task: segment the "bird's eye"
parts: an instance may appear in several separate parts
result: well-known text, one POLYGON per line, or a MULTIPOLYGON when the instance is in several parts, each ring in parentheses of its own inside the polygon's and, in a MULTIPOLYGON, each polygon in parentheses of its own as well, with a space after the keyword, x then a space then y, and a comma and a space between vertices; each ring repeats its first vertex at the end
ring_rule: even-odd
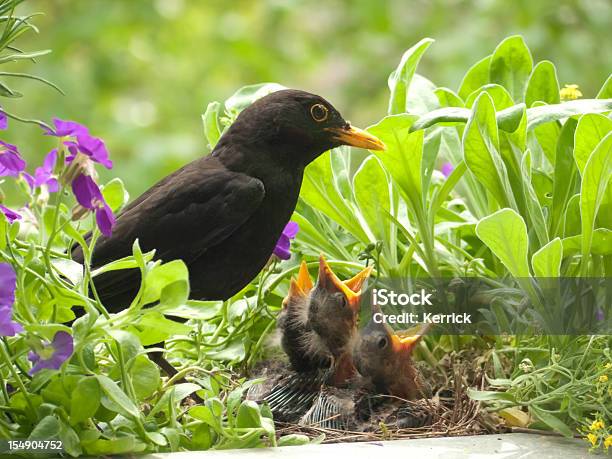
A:
POLYGON ((377 344, 379 349, 384 349, 387 345, 387 338, 383 337, 379 339, 377 344))
POLYGON ((328 117, 328 109, 322 104, 316 104, 311 107, 311 115, 314 120, 318 122, 322 122, 326 120, 328 117))

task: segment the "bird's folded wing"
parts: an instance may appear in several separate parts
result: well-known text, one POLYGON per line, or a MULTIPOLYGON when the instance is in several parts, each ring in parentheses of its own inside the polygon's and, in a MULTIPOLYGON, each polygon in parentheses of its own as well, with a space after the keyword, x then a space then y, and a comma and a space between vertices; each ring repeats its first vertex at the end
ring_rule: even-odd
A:
POLYGON ((138 239, 142 251, 156 250, 156 258, 166 261, 176 259, 191 260, 202 254, 206 249, 218 244, 241 227, 259 207, 265 194, 263 183, 256 178, 227 170, 220 166, 209 167, 211 162, 205 163, 197 161, 186 166, 163 180, 129 206, 118 218, 111 238, 100 238, 95 248, 92 264, 96 267, 131 254, 133 242, 138 239))

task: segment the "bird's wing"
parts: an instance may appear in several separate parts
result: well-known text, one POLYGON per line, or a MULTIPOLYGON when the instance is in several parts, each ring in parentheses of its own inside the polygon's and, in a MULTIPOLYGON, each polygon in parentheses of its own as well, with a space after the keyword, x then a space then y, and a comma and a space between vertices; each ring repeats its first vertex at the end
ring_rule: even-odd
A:
POLYGON ((181 259, 188 261, 200 255, 208 248, 221 242, 235 231, 257 210, 265 194, 264 184, 256 178, 230 171, 212 161, 206 163, 197 161, 186 166, 163 180, 129 206, 118 216, 111 238, 101 238, 95 246, 93 261, 94 267, 131 254, 134 240, 138 238, 143 251, 156 250, 156 258, 164 260, 181 259))

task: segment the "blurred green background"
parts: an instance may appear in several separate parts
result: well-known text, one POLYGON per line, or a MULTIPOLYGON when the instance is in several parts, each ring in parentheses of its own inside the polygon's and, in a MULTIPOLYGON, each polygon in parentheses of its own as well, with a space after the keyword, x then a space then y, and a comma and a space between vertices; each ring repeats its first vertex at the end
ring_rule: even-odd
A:
MULTIPOLYGON (((436 39, 420 65, 419 72, 439 85, 456 89, 469 66, 492 51, 500 40, 511 34, 523 34, 536 60, 549 59, 557 65, 560 83, 578 83, 585 97, 593 97, 612 69, 611 25, 612 1, 520 0, 514 2, 499 0, 356 0, 299 1, 295 0, 228 1, 164 0, 27 0, 17 11, 45 13, 33 20, 41 33, 25 35, 17 43, 23 50, 53 49, 53 53, 38 59, 38 63, 21 62, 4 65, 2 70, 31 72, 55 82, 67 93, 64 97, 45 86, 29 81, 15 81, 13 88, 27 95, 21 99, 5 99, 1 102, 8 111, 48 121, 54 116, 80 121, 107 142, 116 169, 102 176, 120 175, 133 197, 164 175, 207 151, 200 116, 209 101, 225 99, 241 86, 269 80, 321 94, 332 101, 353 124, 364 127, 385 116, 387 100, 386 78, 405 50, 426 35, 436 39)), ((41 136, 38 128, 13 122, 2 138, 18 144, 29 161, 38 163, 52 146, 51 139, 41 136)))

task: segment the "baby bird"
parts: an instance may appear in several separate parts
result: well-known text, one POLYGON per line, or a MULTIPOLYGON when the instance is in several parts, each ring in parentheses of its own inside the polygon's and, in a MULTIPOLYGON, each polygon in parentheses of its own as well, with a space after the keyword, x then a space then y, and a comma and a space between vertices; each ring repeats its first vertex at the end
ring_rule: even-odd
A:
POLYGON ((348 379, 354 372, 349 345, 357 330, 357 323, 361 298, 361 289, 373 269, 369 266, 349 280, 343 282, 337 277, 322 255, 320 256, 317 284, 313 286, 305 262, 301 264, 297 279, 292 279, 288 295, 283 302, 283 309, 279 315, 277 323, 282 335, 281 344, 290 361, 291 367, 297 372, 305 372, 333 366, 334 379, 338 381, 348 379))
POLYGON ((359 374, 373 385, 377 393, 389 394, 407 400, 413 400, 425 395, 426 389, 414 364, 411 357, 412 352, 429 328, 428 324, 421 327, 416 333, 403 336, 397 333, 388 324, 374 322, 374 314, 381 312, 379 306, 372 304, 372 311, 373 316, 369 323, 362 330, 353 347, 353 360, 359 374))

